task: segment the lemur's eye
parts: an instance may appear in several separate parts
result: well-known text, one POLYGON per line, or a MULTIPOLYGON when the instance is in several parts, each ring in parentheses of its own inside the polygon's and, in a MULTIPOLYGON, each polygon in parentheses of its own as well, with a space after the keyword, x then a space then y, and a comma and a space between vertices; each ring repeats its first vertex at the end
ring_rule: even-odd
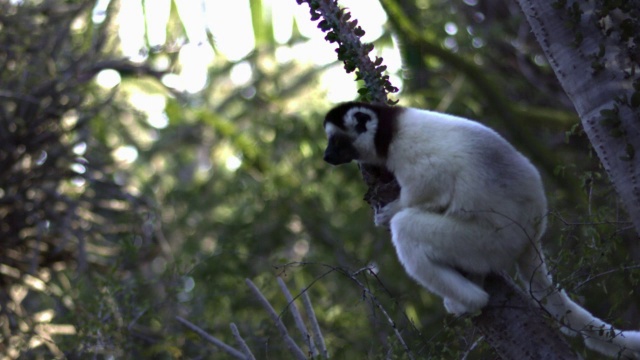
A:
POLYGON ((370 115, 367 114, 362 112, 358 112, 353 115, 357 119, 357 123, 355 127, 356 132, 360 134, 366 131, 366 123, 371 119, 370 115))

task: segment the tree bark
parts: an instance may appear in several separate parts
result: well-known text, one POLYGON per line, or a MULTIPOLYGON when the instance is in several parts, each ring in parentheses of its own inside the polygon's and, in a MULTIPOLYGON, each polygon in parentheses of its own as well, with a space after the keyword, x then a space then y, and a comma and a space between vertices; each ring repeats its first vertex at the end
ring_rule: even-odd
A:
POLYGON ((571 348, 557 329, 550 326, 542 309, 531 301, 531 297, 526 294, 507 276, 503 274, 492 274, 485 279, 484 287, 491 297, 488 305, 482 309, 482 313, 472 319, 473 324, 481 331, 488 343, 502 359, 520 359, 524 360, 547 359, 569 360, 578 358, 571 348))
POLYGON ((604 17, 598 12, 594 1, 559 1, 517 0, 561 85, 572 101, 587 135, 621 199, 638 234, 640 234, 640 111, 638 101, 640 90, 634 90, 634 82, 640 88, 640 80, 635 73, 638 67, 638 60, 628 55, 628 41, 623 41, 616 27, 605 28, 606 22, 617 21, 613 16, 604 17))

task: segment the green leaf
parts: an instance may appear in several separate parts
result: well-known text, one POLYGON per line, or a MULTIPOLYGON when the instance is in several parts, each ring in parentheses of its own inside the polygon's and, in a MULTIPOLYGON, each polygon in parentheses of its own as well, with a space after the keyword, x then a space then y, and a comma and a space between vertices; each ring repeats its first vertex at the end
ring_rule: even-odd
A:
POLYGON ((254 31, 254 37, 257 45, 275 44, 275 41, 272 29, 273 29, 273 25, 271 22, 271 17, 264 16, 264 5, 262 0, 250 0, 251 19, 254 31))

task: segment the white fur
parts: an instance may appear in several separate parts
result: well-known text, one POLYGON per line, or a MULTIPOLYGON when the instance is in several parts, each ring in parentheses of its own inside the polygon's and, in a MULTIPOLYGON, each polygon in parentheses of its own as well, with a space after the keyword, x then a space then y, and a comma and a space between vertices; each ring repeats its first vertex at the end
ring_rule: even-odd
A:
POLYGON ((325 132, 328 138, 329 138, 332 136, 336 133, 340 131, 335 125, 331 123, 327 123, 326 125, 325 123, 325 132))
MULTIPOLYGON (((564 292, 555 290, 541 254, 539 240, 546 227, 546 200, 540 175, 533 165, 496 132, 478 123, 448 115, 416 109, 408 109, 400 114, 386 160, 378 158, 373 140, 378 121, 358 136, 351 128, 354 122, 345 121, 362 162, 383 164, 394 173, 401 187, 400 198, 379 211, 375 218, 378 225, 390 225, 393 242, 400 260, 409 275, 430 291, 442 297, 447 311, 457 314, 476 312, 487 304, 489 297, 482 287, 461 274, 460 269, 468 274, 484 275, 509 269, 517 262, 521 278, 530 292, 547 310, 564 324, 566 332, 577 331, 583 336, 588 347, 612 357, 640 358, 640 332, 612 330, 600 336, 599 329, 611 330, 611 325, 606 324, 572 301, 564 292)), ((347 114, 352 120, 354 112, 363 110, 359 107, 347 114)), ((327 126, 329 137, 335 127, 327 126)))
POLYGON ((389 209, 392 213, 390 223, 393 238, 400 260, 410 275, 433 292, 464 307, 466 312, 474 312, 485 306, 489 296, 481 288, 458 273, 457 269, 474 274, 486 274, 508 269, 530 244, 534 243, 544 229, 546 202, 540 177, 531 163, 495 132, 478 123, 442 114, 409 108, 398 119, 397 130, 390 147, 386 165, 394 174, 402 189, 398 202, 389 209), (445 282, 435 278, 433 270, 443 268, 456 273, 457 277, 448 275, 445 282))
MULTIPOLYGON (((368 115, 375 120, 377 117, 376 113, 369 109, 365 107, 353 107, 346 112, 344 122, 347 127, 350 128, 354 128, 357 122, 354 114, 359 113, 363 113, 368 115)), ((376 122, 371 122, 367 124, 367 128, 368 132, 375 134, 377 124, 377 120, 376 122)))

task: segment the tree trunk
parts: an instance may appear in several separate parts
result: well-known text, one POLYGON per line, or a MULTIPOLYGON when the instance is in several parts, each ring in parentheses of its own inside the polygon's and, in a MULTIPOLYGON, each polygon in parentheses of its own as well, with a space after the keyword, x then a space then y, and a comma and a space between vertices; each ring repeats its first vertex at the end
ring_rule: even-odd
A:
POLYGON ((640 233, 640 78, 635 73, 638 67, 638 59, 632 56, 628 43, 640 34, 631 34, 631 39, 625 40, 620 30, 623 20, 629 20, 632 15, 628 15, 619 10, 612 11, 610 16, 605 17, 597 11, 595 1, 559 1, 517 0, 560 83, 572 101, 581 120, 584 130, 624 204, 637 233, 640 233))
POLYGON ((578 358, 558 330, 550 326, 542 309, 531 301, 531 297, 526 294, 506 275, 492 274, 485 279, 484 288, 491 296, 488 305, 482 309, 482 313, 472 319, 473 324, 482 332, 488 344, 492 346, 502 359, 520 359, 524 360, 545 359, 552 359, 565 360, 578 358))

